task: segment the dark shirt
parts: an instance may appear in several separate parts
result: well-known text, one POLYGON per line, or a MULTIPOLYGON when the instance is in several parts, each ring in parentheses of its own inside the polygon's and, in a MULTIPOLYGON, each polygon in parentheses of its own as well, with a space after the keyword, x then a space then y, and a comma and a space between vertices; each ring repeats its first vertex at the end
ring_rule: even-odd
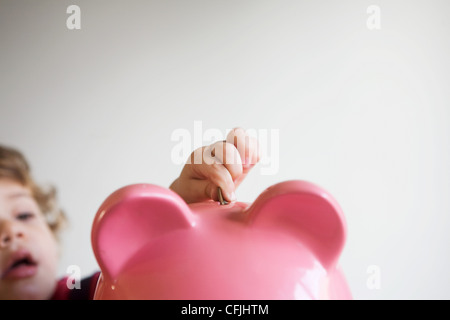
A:
POLYGON ((67 284, 68 277, 64 277, 58 281, 56 289, 51 299, 52 300, 91 300, 93 299, 97 283, 100 272, 97 272, 92 275, 88 277, 81 280, 79 289, 76 288, 70 289, 67 284))

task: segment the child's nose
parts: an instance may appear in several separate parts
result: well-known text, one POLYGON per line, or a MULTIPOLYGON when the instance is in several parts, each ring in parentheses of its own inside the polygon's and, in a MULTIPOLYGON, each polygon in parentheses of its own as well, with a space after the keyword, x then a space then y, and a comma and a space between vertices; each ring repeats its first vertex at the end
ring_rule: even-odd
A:
POLYGON ((9 246, 15 239, 23 238, 24 235, 21 229, 12 222, 6 221, 4 221, 0 226, 0 248, 5 248, 9 246))

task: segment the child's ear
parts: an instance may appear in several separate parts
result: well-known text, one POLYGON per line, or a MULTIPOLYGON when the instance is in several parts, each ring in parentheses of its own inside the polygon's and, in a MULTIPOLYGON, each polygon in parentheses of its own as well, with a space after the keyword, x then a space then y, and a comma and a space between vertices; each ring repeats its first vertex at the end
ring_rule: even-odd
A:
POLYGON ((344 216, 337 202, 331 195, 321 188, 306 181, 287 181, 272 186, 265 190, 247 210, 249 222, 253 227, 262 228, 289 233, 311 249, 323 266, 328 269, 332 268, 337 262, 344 245, 346 236, 346 228, 344 216))
POLYGON ((102 272, 114 279, 123 265, 135 252, 154 239, 167 233, 176 230, 190 228, 193 220, 191 211, 185 202, 174 192, 165 188, 148 184, 137 184, 121 188, 110 195, 99 208, 93 223, 91 238, 94 252, 102 272))

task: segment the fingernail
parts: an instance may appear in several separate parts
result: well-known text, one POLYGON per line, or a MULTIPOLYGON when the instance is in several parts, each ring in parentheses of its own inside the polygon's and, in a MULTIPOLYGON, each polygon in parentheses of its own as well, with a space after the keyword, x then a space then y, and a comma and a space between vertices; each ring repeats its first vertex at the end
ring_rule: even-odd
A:
POLYGON ((231 197, 231 201, 236 201, 237 199, 235 192, 232 192, 231 197))

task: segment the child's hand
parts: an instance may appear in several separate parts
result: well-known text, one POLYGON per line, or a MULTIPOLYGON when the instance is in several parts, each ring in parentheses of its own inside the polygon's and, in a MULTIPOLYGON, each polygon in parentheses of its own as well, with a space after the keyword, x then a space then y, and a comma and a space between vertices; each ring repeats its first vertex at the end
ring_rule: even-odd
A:
POLYGON ((221 188, 224 199, 229 202, 236 201, 235 190, 243 180, 251 169, 260 159, 260 155, 257 140, 247 135, 243 129, 239 128, 234 128, 228 135, 226 140, 217 142, 211 145, 199 148, 194 151, 185 165, 179 177, 171 184, 170 188, 177 193, 188 203, 203 201, 209 199, 218 200, 218 187, 221 188))

